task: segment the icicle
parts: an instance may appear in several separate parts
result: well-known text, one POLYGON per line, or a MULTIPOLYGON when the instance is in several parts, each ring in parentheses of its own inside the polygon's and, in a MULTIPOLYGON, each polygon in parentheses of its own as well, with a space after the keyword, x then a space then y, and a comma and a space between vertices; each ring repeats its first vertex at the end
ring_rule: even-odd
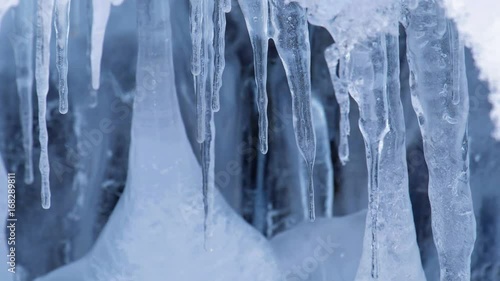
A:
POLYGON ((349 148, 348 139, 350 132, 349 114, 350 108, 350 102, 345 77, 339 77, 337 74, 337 68, 340 64, 340 76, 343 76, 342 72, 345 68, 345 56, 340 57, 339 51, 335 45, 332 45, 325 50, 325 58, 329 69, 330 75, 334 89, 336 98, 340 108, 340 132, 339 157, 343 165, 345 165, 349 158, 349 148), (340 59, 342 63, 338 63, 340 59))
POLYGON ((387 71, 386 44, 385 37, 382 36, 372 41, 362 45, 358 45, 350 52, 349 77, 349 91, 356 102, 358 103, 360 114, 359 126, 365 142, 369 182, 368 181, 369 201, 369 208, 367 223, 371 231, 370 235, 371 267, 371 277, 377 281, 379 274, 379 218, 380 194, 379 178, 381 150, 383 146, 383 140, 388 131, 388 121, 386 83, 387 79, 386 75, 387 71))
MULTIPOLYGON (((205 248, 208 252, 214 250, 211 244, 213 235, 214 217, 215 175, 214 176, 215 162, 215 128, 214 111, 212 110, 211 103, 214 99, 215 90, 214 87, 217 73, 214 72, 215 68, 214 63, 215 50, 213 44, 208 44, 206 48, 207 50, 206 57, 208 74, 207 72, 207 88, 205 94, 206 107, 205 130, 206 137, 203 144, 202 155, 204 184, 205 220, 205 248)), ((210 43, 214 42, 214 23, 210 15, 214 15, 214 4, 209 2, 205 8, 206 10, 206 17, 207 21, 205 21, 206 34, 205 38, 210 43)))
POLYGON ((355 280, 392 280, 425 281, 425 275, 423 271, 413 222, 413 217, 408 188, 408 176, 406 160, 405 129, 403 110, 400 98, 399 65, 399 51, 398 36, 388 35, 381 35, 381 37, 370 44, 355 47, 351 54, 352 64, 349 64, 348 70, 352 77, 350 90, 360 107, 360 126, 367 148, 367 162, 369 170, 369 209, 366 226, 362 256, 355 280))
POLYGON ((413 107, 418 117, 423 141, 425 157, 429 172, 429 197, 431 205, 433 234, 441 269, 440 281, 461 281, 470 280, 470 269, 471 255, 476 238, 475 221, 472 204, 469 180, 469 163, 467 127, 469 106, 467 86, 464 64, 464 46, 453 23, 447 19, 439 3, 429 0, 420 0, 417 8, 409 12, 407 27, 407 55, 410 68, 410 83, 413 107))
POLYGON ((264 155, 268 150, 268 119, 267 112, 268 100, 266 88, 267 80, 267 67, 268 45, 269 36, 268 33, 268 0, 239 0, 239 4, 242 10, 250 37, 253 50, 255 77, 257 88, 257 103, 259 114, 259 132, 260 150, 264 155))
POLYGON ((55 5, 55 16, 56 46, 56 62, 59 75, 59 79, 58 83, 59 89, 59 112, 63 114, 68 113, 68 88, 67 81, 68 65, 67 50, 69 31, 69 15, 71 3, 71 0, 56 0, 55 5))
POLYGON ((16 65, 16 74, 17 90, 20 101, 20 116, 22 131, 25 162, 24 167, 24 183, 31 184, 34 178, 33 171, 33 162, 32 158, 33 142, 33 137, 32 133, 33 127, 32 102, 33 72, 33 64, 32 66, 33 56, 34 24, 32 20, 34 16, 35 7, 33 1, 29 0, 23 0, 16 9, 15 18, 15 29, 12 41, 16 65))
POLYGON ((222 75, 224 70, 225 64, 225 34, 226 26, 225 7, 226 3, 224 3, 225 0, 215 0, 214 20, 215 26, 215 36, 214 44, 215 54, 215 62, 214 60, 215 67, 214 71, 213 99, 211 102, 212 109, 216 112, 219 111, 220 107, 219 94, 222 82, 222 75))
POLYGON ((93 15, 91 37, 91 52, 92 86, 93 90, 97 91, 100 86, 100 79, 101 61, 103 49, 104 39, 107 24, 110 14, 111 4, 109 0, 92 0, 93 15))
POLYGON ((190 0, 190 24, 191 28, 192 50, 192 64, 191 68, 192 74, 196 76, 201 74, 201 69, 202 48, 203 26, 203 7, 206 0, 190 0))
POLYGON ((221 76, 224 64, 223 60, 224 54, 220 52, 223 47, 223 33, 221 29, 225 24, 221 17, 226 17, 222 13, 222 7, 220 1, 216 4, 212 1, 201 0, 197 2, 191 2, 191 22, 193 46, 193 58, 192 71, 194 75, 195 86, 197 121, 197 140, 201 143, 203 184, 204 222, 205 250, 212 251, 211 238, 213 235, 213 223, 215 183, 214 180, 214 141, 215 135, 214 112, 214 95, 220 88, 221 76), (216 21, 218 27, 214 28, 214 20, 216 21), (218 36, 215 41, 213 36, 218 36))
POLYGON ((205 120, 207 110, 212 111, 212 98, 208 104, 205 95, 207 91, 207 85, 211 90, 214 85, 207 84, 208 75, 211 75, 210 70, 210 64, 214 62, 208 60, 208 52, 213 49, 213 38, 214 34, 212 13, 209 10, 213 11, 213 1, 199 0, 191 3, 191 32, 193 49, 192 60, 192 72, 194 76, 195 87, 197 122, 197 140, 200 144, 205 141, 207 124, 205 120))
POLYGON ((54 0, 37 0, 37 20, 36 43, 36 65, 35 70, 36 86, 38 101, 39 140, 40 144, 40 158, 39 167, 42 179, 41 188, 42 208, 49 209, 51 204, 50 200, 51 196, 49 179, 50 169, 48 155, 48 135, 46 121, 46 101, 49 88, 50 45, 50 41, 52 29, 52 17, 54 5, 54 0))
POLYGON ((312 125, 311 104, 310 99, 311 93, 310 70, 310 49, 308 31, 308 26, 305 9, 301 8, 297 3, 292 3, 286 4, 284 0, 271 0, 271 18, 274 31, 274 41, 286 72, 292 98, 292 104, 293 122, 297 144, 301 153, 305 160, 309 174, 308 194, 309 212, 309 219, 314 222, 315 216, 313 178, 313 171, 316 147, 316 143, 313 124, 312 125))

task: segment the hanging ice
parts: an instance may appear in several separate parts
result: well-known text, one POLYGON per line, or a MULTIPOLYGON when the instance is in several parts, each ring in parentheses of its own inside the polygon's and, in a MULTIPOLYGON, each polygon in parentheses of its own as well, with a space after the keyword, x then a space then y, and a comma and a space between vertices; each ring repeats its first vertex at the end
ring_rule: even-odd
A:
POLYGON ((34 181, 33 168, 33 137, 32 133, 33 127, 33 108, 32 104, 33 70, 33 54, 34 32, 34 24, 32 20, 35 14, 35 3, 31 0, 22 0, 20 4, 16 9, 15 18, 15 26, 12 39, 12 44, 14 52, 16 64, 16 76, 17 90, 20 102, 20 115, 23 139, 23 144, 25 161, 24 170, 24 182, 30 184, 34 181))
POLYGON ((418 118, 423 140, 425 156, 429 171, 429 196, 432 212, 432 226, 435 243, 438 253, 441 270, 441 281, 452 281, 470 280, 470 269, 471 255, 476 236, 475 223, 469 184, 469 162, 467 124, 468 120, 468 97, 467 82, 465 74, 464 47, 453 22, 445 18, 444 12, 437 2, 429 0, 421 0, 418 6, 410 11, 406 22, 407 28, 407 55, 410 68, 410 85, 412 93, 412 103, 418 118))
POLYGON ((308 25, 305 9, 296 3, 285 4, 286 0, 271 0, 271 20, 273 28, 272 36, 286 72, 292 98, 293 123, 297 144, 305 160, 309 175, 308 191, 309 219, 314 222, 315 214, 313 180, 313 171, 316 149, 316 143, 314 129, 312 122, 311 107, 310 97, 311 93, 310 70, 310 48, 308 34, 308 25))
POLYGON ((39 167, 41 174, 42 181, 41 186, 41 195, 42 207, 49 210, 51 203, 51 197, 49 176, 50 172, 50 168, 48 156, 48 135, 46 121, 46 109, 47 105, 46 101, 49 88, 50 44, 50 40, 52 31, 52 17, 54 5, 54 0, 37 0, 37 19, 36 42, 36 61, 35 68, 36 88, 38 100, 39 141, 40 143, 40 156, 39 167))
POLYGON ((359 268, 355 280, 385 280, 389 281, 408 280, 426 280, 421 266, 419 250, 417 245, 411 205, 409 197, 405 147, 405 127, 400 95, 399 72, 399 51, 398 36, 382 35, 377 39, 370 41, 365 44, 356 46, 349 54, 350 59, 346 67, 349 74, 349 91, 358 104, 360 112, 360 128, 366 143, 366 147, 369 181, 369 202, 363 251, 359 268))
MULTIPOLYGON (((365 246, 364 249, 370 251, 371 276, 374 280, 378 280, 379 276, 379 266, 380 260, 378 251, 380 243, 379 238, 379 213, 381 192, 379 179, 381 150, 383 149, 383 141, 385 136, 389 130, 388 123, 388 106, 387 102, 386 81, 387 70, 386 41, 383 36, 362 45, 356 46, 350 53, 350 59, 348 68, 350 85, 349 86, 349 91, 355 101, 358 103, 360 114, 359 126, 365 142, 366 154, 368 170, 368 186, 369 200, 367 225, 370 230, 370 247, 365 246)), ((362 279, 358 272, 357 281, 362 279)))
POLYGON ((350 109, 350 103, 345 74, 346 55, 341 55, 336 45, 332 45, 325 50, 325 57, 329 70, 332 82, 335 92, 335 96, 340 108, 340 119, 339 123, 340 131, 339 156, 341 163, 345 165, 349 158, 349 150, 348 137, 350 133, 349 113, 350 109), (339 68, 339 73, 337 76, 337 68, 339 68))
POLYGON ((214 199, 217 217, 214 223, 213 252, 203 251, 203 236, 199 233, 203 226, 203 200, 200 191, 202 177, 200 168, 188 142, 177 99, 172 53, 168 1, 158 0, 137 0, 139 39, 139 46, 137 68, 137 94, 134 101, 134 111, 127 186, 98 240, 88 255, 76 262, 61 268, 37 280, 42 281, 70 280, 74 281, 145 280, 151 281, 176 280, 264 281, 279 280, 280 275, 269 244, 262 236, 242 220, 227 204, 217 190, 214 199), (155 256, 150 259, 143 258, 145 252, 155 256), (166 141, 171 146, 165 147, 166 141))
POLYGON ((266 87, 267 81, 267 64, 269 33, 268 30, 269 21, 268 0, 239 0, 239 4, 244 15, 252 46, 253 52, 255 79, 257 87, 257 103, 259 114, 259 143, 261 153, 265 154, 268 150, 268 121, 267 110, 268 100, 266 87))
POLYGON ((92 0, 93 17, 91 35, 91 52, 92 86, 93 90, 97 91, 100 86, 100 80, 101 62, 104 40, 105 33, 108 20, 110 15, 111 5, 117 6, 122 4, 124 0, 92 0))
POLYGON ((56 0, 54 12, 55 14, 54 24, 56 33, 56 62, 59 75, 58 87, 59 91, 59 112, 64 114, 68 112, 68 86, 67 80, 68 66, 67 49, 70 23, 69 19, 69 15, 71 3, 71 0, 56 0))
POLYGON ((207 79, 201 82, 206 84, 204 92, 197 93, 205 100, 205 112, 201 112, 205 116, 203 125, 205 134, 204 141, 201 145, 202 161, 203 192, 204 210, 204 223, 205 249, 212 252, 214 249, 212 244, 213 228, 215 224, 214 219, 214 207, 215 185, 214 178, 215 158, 215 134, 214 113, 212 105, 214 98, 216 82, 218 78, 213 75, 217 75, 214 57, 215 52, 213 43, 214 41, 214 22, 210 19, 214 12, 214 4, 205 5, 205 21, 204 25, 205 31, 204 41, 206 45, 205 49, 205 53, 202 52, 205 56, 207 74, 204 78, 201 74, 199 79, 207 79))
POLYGON ((221 51, 223 39, 220 29, 224 26, 224 20, 221 19, 225 4, 218 2, 200 0, 201 3, 192 3, 191 12, 191 19, 193 46, 193 59, 192 72, 194 73, 196 104, 197 124, 197 139, 201 144, 202 188, 204 211, 204 225, 205 247, 209 251, 213 250, 211 243, 213 232, 212 228, 213 224, 214 200, 215 185, 214 180, 214 143, 215 134, 214 115, 214 110, 218 110, 218 97, 215 97, 220 89, 224 53, 221 51), (199 65, 199 73, 195 70, 199 65), (198 47, 202 49, 194 50, 198 47), (213 38, 217 36, 220 38, 213 38))
POLYGON ((213 97, 211 103, 212 108, 215 112, 219 111, 220 107, 220 100, 219 95, 222 83, 222 76, 225 66, 225 42, 226 20, 226 13, 230 12, 231 4, 229 0, 216 0, 214 10, 214 24, 215 28, 214 33, 214 51, 215 49, 214 68, 213 97))

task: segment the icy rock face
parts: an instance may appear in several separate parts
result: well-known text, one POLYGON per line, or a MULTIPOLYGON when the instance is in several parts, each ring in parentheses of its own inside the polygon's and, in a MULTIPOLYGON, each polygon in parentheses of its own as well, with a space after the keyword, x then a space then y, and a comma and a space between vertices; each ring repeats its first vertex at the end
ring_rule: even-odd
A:
POLYGON ((496 139, 500 141, 500 57, 498 54, 498 49, 500 45, 500 20, 498 17, 498 10, 500 10, 500 2, 488 0, 469 1, 463 0, 443 0, 448 15, 452 17, 457 24, 458 29, 463 36, 466 43, 472 50, 475 61, 481 72, 481 78, 488 81, 491 90, 490 101, 493 106, 491 113, 491 117, 496 125, 496 129, 493 134, 496 139))
POLYGON ((160 0, 138 0, 139 50, 137 73, 137 93, 135 99, 128 179, 125 191, 108 222, 91 252, 79 261, 57 270, 37 280, 41 281, 70 280, 106 281, 113 280, 171 280, 279 280, 279 272, 271 248, 266 240, 234 213, 217 191, 215 191, 212 247, 214 251, 205 251, 203 234, 204 216, 201 189, 202 179, 201 170, 188 142, 179 109, 174 80, 171 45, 170 26, 168 19, 168 2, 160 0))
POLYGON ((366 215, 366 211, 362 211, 345 217, 325 218, 317 219, 314 224, 305 222, 300 224, 289 230, 279 234, 270 241, 276 253, 283 276, 283 281, 294 281, 298 280, 309 281, 338 280, 354 280, 361 256, 362 249, 363 233, 366 215))

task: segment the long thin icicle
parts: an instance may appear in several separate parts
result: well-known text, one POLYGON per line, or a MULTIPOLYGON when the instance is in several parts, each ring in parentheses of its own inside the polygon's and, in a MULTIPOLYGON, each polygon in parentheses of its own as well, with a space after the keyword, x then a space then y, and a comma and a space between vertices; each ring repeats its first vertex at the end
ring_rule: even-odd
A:
POLYGON ((221 77, 224 65, 223 38, 222 28, 225 20, 224 9, 228 9, 226 2, 217 2, 202 0, 191 2, 191 22, 193 46, 192 71, 194 76, 196 101, 197 125, 197 139, 201 144, 201 156, 203 181, 204 223, 205 248, 208 252, 213 250, 211 243, 213 232, 214 200, 215 189, 214 174, 215 163, 214 158, 215 142, 214 144, 215 134, 214 111, 218 109, 218 102, 214 104, 215 92, 220 89, 221 77), (224 16, 224 20, 220 19, 224 16))
POLYGON ((212 110, 211 103, 214 99, 215 89, 214 90, 215 80, 215 72, 214 27, 214 22, 213 18, 215 5, 212 1, 209 1, 205 7, 205 25, 204 23, 205 33, 204 38, 207 40, 206 49, 207 50, 205 59, 207 63, 206 90, 204 94, 206 103, 205 113, 205 140, 202 146, 202 168, 204 183, 205 221, 205 249, 208 251, 213 251, 212 240, 213 234, 214 218, 215 174, 215 128, 214 111, 212 110))
POLYGON ((470 270, 471 256, 476 236, 476 224, 473 210, 469 179, 469 161, 467 128, 469 105, 467 83, 465 72, 464 46, 452 21, 446 18, 445 14, 437 0, 421 0, 415 9, 409 11, 410 15, 407 22, 407 56, 410 68, 410 84, 413 106, 418 118, 423 141, 425 158, 429 171, 429 197, 431 205, 433 235, 438 254, 441 271, 440 281, 461 281, 470 280, 470 270))
POLYGON ((243 13, 253 49, 253 55, 255 74, 255 79, 257 87, 257 105, 259 113, 259 132, 260 150, 264 155, 268 150, 268 119, 267 112, 268 100, 266 87, 267 81, 267 70, 268 42, 269 38, 268 31, 269 19, 268 4, 268 0, 239 0, 239 4, 243 13))
POLYGON ((334 89, 336 98, 340 108, 340 141, 338 154, 342 164, 345 165, 349 158, 349 148, 348 139, 350 132, 349 114, 350 108, 350 102, 345 79, 343 72, 345 68, 345 56, 341 56, 336 46, 337 45, 332 45, 325 50, 325 58, 329 69, 330 75, 334 89), (337 75, 337 69, 340 65, 339 75, 337 75))
POLYGON ((68 85, 67 81, 68 65, 67 49, 70 23, 69 18, 71 0, 56 0, 54 14, 55 12, 55 20, 54 22, 56 34, 56 62, 59 75, 58 85, 59 89, 59 112, 63 114, 68 113, 68 85))
POLYGON ((365 142, 369 181, 368 183, 369 199, 368 224, 371 231, 370 235, 371 267, 371 277, 376 281, 379 276, 379 217, 380 195, 379 177, 381 150, 383 146, 383 140, 388 131, 388 111, 386 86, 387 62, 385 37, 382 36, 374 40, 361 45, 357 45, 350 53, 349 78, 350 83, 349 90, 354 100, 358 103, 360 114, 359 126, 365 142))
POLYGON ((47 98, 49 87, 50 46, 50 41, 52 30, 52 18, 54 6, 54 0, 37 0, 37 20, 36 43, 36 65, 35 70, 36 86, 38 101, 39 140, 40 144, 40 157, 39 166, 42 181, 41 186, 41 195, 42 207, 49 210, 51 203, 50 179, 49 181, 50 168, 48 154, 48 136, 46 120, 46 114, 47 98))
POLYGON ((309 175, 308 192, 308 203, 309 219, 314 222, 315 218, 314 191, 313 182, 313 172, 316 150, 316 145, 315 134, 312 120, 311 105, 310 53, 309 36, 307 18, 305 9, 296 3, 292 3, 286 4, 286 0, 271 0, 271 17, 273 29, 273 39, 286 72, 292 98, 292 104, 293 122, 297 144, 306 163, 309 175))
POLYGON ((16 65, 16 75, 17 89, 20 101, 20 115, 23 139, 23 145, 25 158, 24 171, 24 182, 30 185, 34 180, 32 155, 33 147, 33 137, 32 132, 33 128, 32 97, 33 80, 34 76, 33 71, 33 51, 34 29, 33 19, 35 10, 35 3, 31 0, 22 0, 20 4, 16 9, 15 20, 15 30, 13 40, 12 39, 16 65))

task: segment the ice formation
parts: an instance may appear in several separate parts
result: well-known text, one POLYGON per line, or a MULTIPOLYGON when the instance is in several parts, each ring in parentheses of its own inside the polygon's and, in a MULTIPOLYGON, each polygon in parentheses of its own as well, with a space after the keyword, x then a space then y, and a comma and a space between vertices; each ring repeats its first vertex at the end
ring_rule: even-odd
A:
POLYGON ((470 264, 472 252, 476 238, 476 226, 469 183, 469 142, 467 125, 469 108, 467 82, 465 74, 464 47, 461 39, 453 23, 445 17, 444 11, 436 2, 430 1, 419 1, 418 6, 410 10, 408 19, 405 23, 407 32, 408 59, 410 68, 410 84, 413 104, 421 130, 426 160, 429 170, 429 197, 431 205, 433 233, 441 267, 441 281, 470 280, 470 264), (420 36, 426 33, 430 36, 420 36))
MULTIPOLYGON (((90 52, 86 58, 90 65, 88 85, 93 99, 102 86, 118 89, 120 100, 133 104, 132 125, 125 188, 102 231, 89 252, 77 258, 64 254, 66 260, 76 260, 35 280, 41 281, 158 280, 213 280, 276 281, 280 280, 435 281, 424 270, 422 247, 418 242, 410 189, 407 136, 421 137, 428 177, 428 196, 432 217, 432 234, 438 255, 440 281, 471 281, 471 258, 477 236, 469 169, 469 94, 466 70, 464 41, 471 46, 477 63, 491 87, 492 117, 497 126, 496 137, 500 139, 500 77, 496 67, 499 20, 491 24, 493 8, 482 10, 493 1, 481 0, 475 5, 462 0, 207 0, 134 0, 137 23, 137 59, 133 89, 126 95, 111 70, 101 70, 106 33, 112 6, 122 5, 123 0, 87 0, 91 11, 91 27, 88 31, 90 52), (250 119, 254 111, 247 105, 227 109, 227 95, 237 92, 254 92, 256 116, 257 152, 249 152, 257 163, 255 168, 242 164, 237 187, 221 183, 219 151, 236 147, 243 138, 220 124, 250 119), (341 166, 346 168, 363 147, 351 146, 351 119, 359 114, 359 130, 365 150, 363 167, 367 172, 365 191, 368 195, 367 210, 339 218, 335 216, 338 186, 343 184, 332 159, 337 157, 341 166), (190 40, 188 51, 175 45, 176 7, 189 6, 189 32, 182 38, 190 40), (408 84, 411 104, 418 121, 419 136, 406 125, 402 84, 408 84), (318 27, 329 35, 320 54, 324 64, 323 71, 313 60, 318 27), (241 53, 244 39, 252 47, 245 62, 254 65, 240 81, 236 81, 245 70, 236 61, 234 53, 241 53), (273 131, 276 109, 290 110, 291 120, 283 130, 273 131), (296 183, 281 183, 284 177, 275 172, 283 162, 289 162, 296 183), (225 31, 229 24, 243 24, 248 32, 243 38, 225 31), (314 90, 314 76, 325 78, 334 91, 314 90), (292 206, 275 207, 285 200, 279 197, 295 197, 292 206), (292 216, 302 211, 309 222, 294 221, 292 216), (191 57, 186 75, 177 64, 186 64, 185 54, 191 57), (409 72, 408 79, 401 73, 407 60, 409 72), (271 187, 285 185, 285 189, 273 193, 271 187), (229 16, 239 12, 240 22, 229 16), (273 81, 281 75, 284 83, 273 81), (254 205, 245 206, 249 197, 254 205), (243 206, 232 206, 238 199, 243 206), (333 130, 329 127, 335 122, 339 125, 333 130)), ((42 208, 51 209, 49 138, 51 69, 51 40, 54 39, 59 112, 75 119, 75 142, 81 145, 83 116, 82 111, 71 112, 73 90, 68 86, 71 67, 68 52, 77 42, 70 39, 71 7, 76 0, 19 0, 0 3, 0 21, 9 8, 14 7, 11 41, 14 55, 24 162, 24 183, 33 184, 33 135, 32 91, 34 78, 38 103, 39 162, 42 208)), ((77 169, 74 178, 75 185, 84 184, 87 174, 77 169)), ((250 136, 254 129, 250 121, 236 127, 250 136)), ((87 189, 77 195, 75 210, 83 207, 87 189)), ((0 160, 0 180, 6 182, 4 163, 0 160)), ((246 99, 238 96, 230 100, 237 105, 246 99)), ((71 252, 72 242, 65 242, 66 252, 71 252)), ((5 206, 0 203, 0 213, 6 213, 5 206)), ((2 244, 0 251, 4 259, 6 250, 2 244)))
POLYGON ((36 280, 40 281, 51 280, 136 280, 165 280, 165 275, 171 280, 270 280, 279 280, 279 274, 268 242, 259 234, 244 223, 224 201, 218 191, 214 191, 215 219, 212 226, 214 237, 210 241, 214 251, 198 252, 204 243, 202 232, 204 222, 202 205, 203 199, 199 191, 202 184, 202 173, 189 146, 179 109, 174 80, 170 25, 164 15, 169 13, 168 2, 160 0, 138 0, 137 6, 139 33, 139 50, 137 72, 138 88, 134 102, 133 133, 127 187, 106 227, 90 253, 79 261, 36 280), (176 146, 174 150, 163 150, 165 141, 176 146), (157 253, 151 259, 144 259, 143 252, 157 253), (217 264, 211 264, 211 260, 217 260, 217 264), (158 152, 152 154, 152 148, 158 152), (144 193, 145 187, 150 192, 144 193))
POLYGON ((110 16, 111 6, 112 5, 116 6, 121 4, 124 0, 92 0, 92 7, 93 11, 92 15, 93 23, 92 21, 91 40, 91 52, 90 56, 92 73, 92 88, 95 92, 99 89, 100 85, 100 79, 102 52, 104 42, 104 38, 109 17, 110 16))
POLYGON ((51 204, 51 195, 49 175, 50 173, 50 168, 48 152, 48 136, 46 120, 47 101, 47 97, 49 89, 49 84, 50 44, 52 29, 52 18, 54 6, 54 0, 37 0, 36 33, 36 62, 35 67, 36 89, 38 101, 39 142, 41 148, 39 164, 39 168, 42 180, 41 187, 41 195, 42 205, 44 209, 49 209, 51 204))

